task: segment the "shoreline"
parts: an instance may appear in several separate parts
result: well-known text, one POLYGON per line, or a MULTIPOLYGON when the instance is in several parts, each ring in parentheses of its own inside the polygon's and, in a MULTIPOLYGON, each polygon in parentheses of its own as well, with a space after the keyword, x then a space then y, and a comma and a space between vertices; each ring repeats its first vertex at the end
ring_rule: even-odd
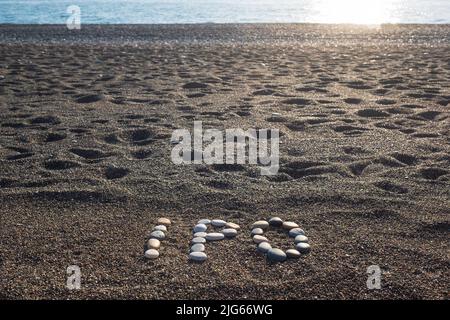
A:
POLYGON ((450 43, 450 24, 389 24, 377 26, 373 26, 350 24, 277 24, 213 24, 135 24, 131 25, 123 24, 82 24, 81 30, 68 30, 65 25, 55 24, 30 25, 24 24, 0 24, 0 43, 62 43, 113 44, 136 43, 140 44, 151 43, 232 43, 249 43, 278 44, 282 43, 323 44, 337 45, 346 44, 352 45, 357 44, 377 45, 382 44, 408 44, 443 45, 450 43))

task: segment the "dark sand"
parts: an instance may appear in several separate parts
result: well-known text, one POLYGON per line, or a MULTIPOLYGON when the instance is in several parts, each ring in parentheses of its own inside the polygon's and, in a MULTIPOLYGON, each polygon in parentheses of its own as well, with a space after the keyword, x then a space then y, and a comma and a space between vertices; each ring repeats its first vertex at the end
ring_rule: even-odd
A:
MULTIPOLYGON (((336 298, 449 299, 450 154, 449 139, 450 65, 450 26, 386 26, 380 29, 346 26, 292 25, 183 25, 179 26, 84 26, 80 32, 70 32, 59 26, 0 26, 0 299, 160 298, 311 299, 336 298), (170 159, 172 129, 192 128, 193 120, 202 120, 205 128, 279 128, 282 134, 280 175, 263 178, 254 166, 173 165, 170 159), (306 231, 312 244, 312 254, 299 260, 272 265, 256 252, 247 228, 254 220, 275 216, 298 222, 306 231), (199 218, 224 218, 244 227, 236 239, 207 245, 208 261, 200 265, 186 261, 192 227, 199 218), (157 261, 143 260, 143 239, 161 215, 174 220, 157 261), (66 267, 75 264, 82 268, 82 291, 72 292, 66 289, 66 267), (381 291, 366 289, 366 267, 376 263, 383 270, 381 291), (188 82, 204 83, 204 89, 183 89, 188 82), (283 114, 280 122, 271 121, 272 112, 283 114)), ((269 232, 272 242, 286 249, 293 244, 286 236, 269 232)))

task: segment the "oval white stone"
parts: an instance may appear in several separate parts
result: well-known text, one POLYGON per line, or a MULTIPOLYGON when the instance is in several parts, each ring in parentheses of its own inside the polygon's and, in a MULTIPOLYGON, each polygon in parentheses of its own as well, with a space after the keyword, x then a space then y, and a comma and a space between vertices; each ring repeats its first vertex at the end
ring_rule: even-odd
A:
POLYGON ((193 231, 194 229, 194 233, 199 232, 205 232, 207 230, 207 226, 204 224, 198 224, 194 227, 193 231))
POLYGON ((158 225, 154 227, 153 230, 157 230, 166 232, 167 231, 167 227, 164 225, 158 225))
POLYGON ((283 220, 281 218, 277 217, 273 217, 269 219, 269 224, 273 226, 278 227, 282 225, 283 224, 283 220))
POLYGON ((226 221, 219 219, 215 219, 211 221, 211 224, 216 227, 224 227, 226 225, 226 221))
POLYGON ((267 242, 262 242, 258 244, 257 250, 262 253, 266 253, 271 249, 272 249, 271 245, 267 242))
POLYGON ((211 220, 209 219, 202 219, 198 221, 198 224, 204 224, 206 225, 211 223, 211 220))
POLYGON ((268 259, 273 261, 280 262, 285 261, 287 258, 286 254, 280 249, 276 248, 271 248, 267 253, 267 257, 268 259))
POLYGON ((227 222, 225 226, 228 228, 232 228, 238 230, 240 229, 240 226, 238 224, 231 222, 227 222))
POLYGON ((150 249, 145 252, 145 257, 148 259, 155 259, 159 257, 159 252, 157 250, 153 249, 150 249))
POLYGON ((296 248, 300 253, 305 254, 309 253, 311 249, 310 245, 309 244, 304 242, 301 242, 296 244, 296 248))
POLYGON ((160 231, 161 230, 157 230, 152 232, 151 231, 150 237, 153 238, 160 240, 162 240, 166 237, 165 236, 164 232, 160 231))
POLYGON ((284 221, 282 225, 283 229, 289 230, 294 228, 298 228, 300 226, 294 222, 288 221, 284 221))
POLYGON ((308 241, 308 237, 307 237, 304 235, 300 235, 302 234, 298 235, 297 235, 294 240, 294 241, 296 244, 299 243, 303 242, 307 243, 308 241))
POLYGON ((260 235, 256 235, 254 236, 253 237, 253 241, 258 244, 262 242, 268 242, 268 239, 265 237, 260 235))
POLYGON ((267 221, 261 220, 259 221, 257 221, 253 223, 251 227, 252 229, 259 228, 263 229, 264 230, 268 228, 269 227, 269 223, 267 221))
POLYGON ((194 232, 194 237, 200 237, 205 238, 207 234, 206 232, 196 232, 195 234, 194 232))
POLYGON ((153 239, 149 239, 147 243, 147 247, 150 249, 159 249, 160 247, 160 241, 158 239, 152 238, 153 239))
POLYGON ((290 237, 294 237, 294 238, 299 235, 305 235, 305 233, 303 229, 299 228, 294 228, 289 230, 289 235, 290 237))
POLYGON ((199 243, 197 243, 192 246, 190 250, 192 251, 190 252, 204 252, 205 250, 205 246, 203 244, 199 243))
POLYGON ((164 226, 169 226, 171 225, 171 221, 167 218, 160 218, 157 220, 157 224, 166 225, 164 226))
POLYGON ((229 237, 230 238, 236 236, 237 234, 238 233, 236 229, 230 228, 225 228, 227 229, 223 229, 222 232, 223 233, 225 237, 229 237))
POLYGON ((189 259, 195 261, 201 262, 206 260, 207 259, 207 255, 203 252, 191 252, 189 255, 189 259))
POLYGON ((216 232, 214 233, 208 233, 205 238, 206 238, 207 241, 216 241, 223 240, 225 236, 224 235, 223 233, 216 232))
POLYGON ((254 235, 262 235, 264 233, 263 229, 259 228, 254 228, 253 230, 252 228, 251 234, 254 235))
POLYGON ((286 251, 286 255, 290 258, 299 258, 300 256, 300 252, 294 249, 289 249, 286 251))
POLYGON ((206 239, 203 237, 197 237, 193 238, 191 242, 194 244, 199 243, 206 243, 206 239))

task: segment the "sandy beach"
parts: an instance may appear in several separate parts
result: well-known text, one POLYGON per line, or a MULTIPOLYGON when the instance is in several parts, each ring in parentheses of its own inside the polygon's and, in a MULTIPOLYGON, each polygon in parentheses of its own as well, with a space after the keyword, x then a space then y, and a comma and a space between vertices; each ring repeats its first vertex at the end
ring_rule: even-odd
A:
MULTIPOLYGON (((301 24, 209 25, 83 25, 82 30, 67 30, 65 26, 0 25, 0 299, 373 299, 449 299, 450 132, 449 119, 450 85, 450 25, 390 25, 375 27, 301 24), (192 129, 194 121, 203 121, 203 128, 267 128, 280 130, 280 170, 276 176, 262 176, 254 165, 177 165, 171 162, 171 135, 174 129, 192 129), (269 263, 256 250, 248 228, 254 221, 274 216, 297 222, 307 232, 312 249, 309 255, 282 263, 269 263), (208 260, 201 264, 187 261, 193 227, 200 218, 218 218, 238 223, 242 228, 235 239, 207 244, 208 260), (143 254, 145 239, 158 217, 168 217, 173 221, 156 261, 145 260, 143 254), (83 289, 71 291, 66 288, 67 266, 80 265, 83 289), (368 266, 379 265, 383 273, 381 290, 367 289, 368 266)), ((272 243, 284 249, 292 248, 292 240, 280 232, 268 231, 272 243)))

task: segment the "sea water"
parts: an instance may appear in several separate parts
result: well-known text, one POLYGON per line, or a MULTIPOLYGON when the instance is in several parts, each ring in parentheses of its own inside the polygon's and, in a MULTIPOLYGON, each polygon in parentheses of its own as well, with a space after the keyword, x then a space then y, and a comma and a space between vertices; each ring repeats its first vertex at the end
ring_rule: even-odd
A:
POLYGON ((435 24, 450 23, 450 0, 271 0, 0 0, 0 23, 27 24, 64 24, 70 15, 66 9, 72 5, 79 6, 81 13, 81 23, 110 24, 150 24, 195 23, 365 23, 369 24, 388 23, 430 23, 435 24))

